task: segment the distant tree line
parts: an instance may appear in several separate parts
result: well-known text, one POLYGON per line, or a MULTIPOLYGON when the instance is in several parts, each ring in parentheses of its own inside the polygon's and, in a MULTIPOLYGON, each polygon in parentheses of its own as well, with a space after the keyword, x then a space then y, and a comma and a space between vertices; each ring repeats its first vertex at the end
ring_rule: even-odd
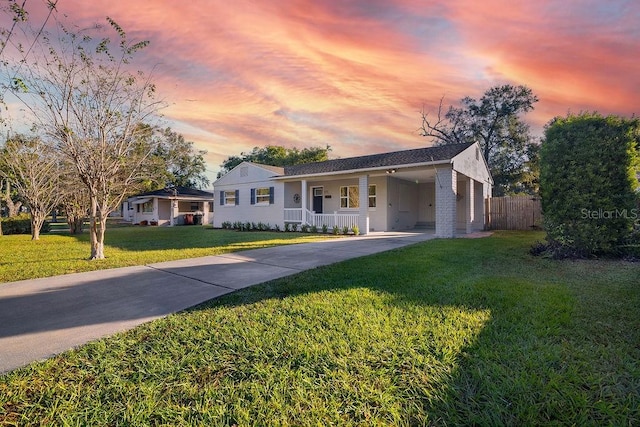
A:
POLYGON ((231 156, 224 161, 220 166, 220 170, 217 176, 219 178, 244 161, 280 167, 328 160, 331 149, 329 145, 322 147, 313 147, 305 148, 301 150, 297 148, 286 148, 282 146, 269 145, 265 147, 254 147, 252 151, 248 153, 242 153, 237 156, 231 156))

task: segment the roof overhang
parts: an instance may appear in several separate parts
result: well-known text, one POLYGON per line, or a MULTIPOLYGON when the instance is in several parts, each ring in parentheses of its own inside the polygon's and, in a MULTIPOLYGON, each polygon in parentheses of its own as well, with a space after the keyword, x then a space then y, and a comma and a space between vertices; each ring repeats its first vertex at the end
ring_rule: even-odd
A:
POLYGON ((404 169, 414 169, 418 168, 452 163, 452 159, 446 159, 444 160, 429 162, 404 164, 398 165, 383 166, 371 168, 367 168, 346 170, 328 172, 311 174, 291 175, 286 175, 276 176, 272 179, 283 181, 296 181, 302 179, 309 179, 335 176, 371 174, 387 174, 385 173, 394 174, 404 169))
POLYGON ((143 199, 138 199, 131 202, 131 204, 143 204, 150 201, 152 199, 150 198, 141 198, 143 199))

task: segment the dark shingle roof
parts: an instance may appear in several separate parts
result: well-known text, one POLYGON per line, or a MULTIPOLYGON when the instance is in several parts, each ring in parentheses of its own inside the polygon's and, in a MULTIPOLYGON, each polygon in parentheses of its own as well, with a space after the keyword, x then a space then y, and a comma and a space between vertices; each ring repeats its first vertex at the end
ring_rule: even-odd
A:
POLYGON ((213 193, 205 191, 186 187, 169 187, 163 189, 157 190, 136 195, 136 197, 146 196, 165 197, 174 197, 174 189, 177 190, 175 194, 179 197, 194 197, 213 198, 213 193))
POLYGON ((292 176, 325 173, 394 166, 425 163, 440 161, 451 159, 473 144, 471 143, 463 143, 416 149, 407 150, 349 158, 330 160, 326 161, 289 166, 285 166, 284 171, 284 176, 292 176))

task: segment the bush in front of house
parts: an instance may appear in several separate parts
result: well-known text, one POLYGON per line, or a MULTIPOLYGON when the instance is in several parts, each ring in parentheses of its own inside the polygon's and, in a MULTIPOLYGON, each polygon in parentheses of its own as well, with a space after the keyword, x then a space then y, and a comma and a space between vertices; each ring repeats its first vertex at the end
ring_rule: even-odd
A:
POLYGON ((540 187, 547 242, 547 252, 554 257, 586 257, 607 255, 624 256, 625 247, 633 237, 634 227, 640 226, 640 213, 638 209, 638 181, 636 175, 639 169, 640 118, 627 119, 616 116, 604 117, 596 113, 585 113, 555 119, 546 126, 540 153, 540 187))

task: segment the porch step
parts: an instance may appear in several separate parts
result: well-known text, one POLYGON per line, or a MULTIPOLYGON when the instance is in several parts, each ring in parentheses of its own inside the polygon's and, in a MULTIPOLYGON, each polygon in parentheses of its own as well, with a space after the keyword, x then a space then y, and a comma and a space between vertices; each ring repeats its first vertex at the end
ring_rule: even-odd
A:
POLYGON ((414 226, 414 229, 434 229, 435 227, 435 222, 422 221, 418 221, 414 226))

